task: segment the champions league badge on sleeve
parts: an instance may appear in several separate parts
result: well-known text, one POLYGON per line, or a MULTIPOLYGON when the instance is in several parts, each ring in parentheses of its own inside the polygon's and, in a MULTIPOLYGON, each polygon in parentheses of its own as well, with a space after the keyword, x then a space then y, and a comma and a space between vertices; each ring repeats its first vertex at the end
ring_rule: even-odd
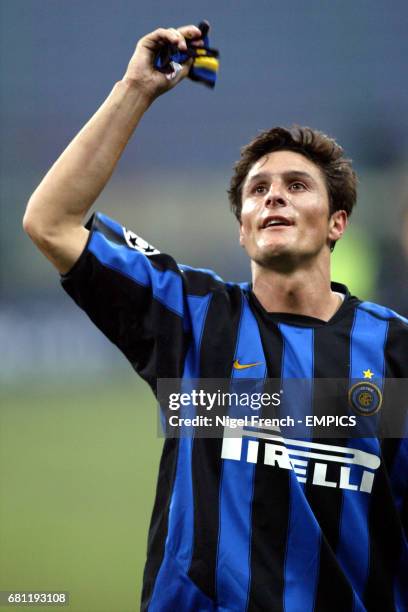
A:
POLYGON ((147 256, 150 256, 160 254, 160 251, 151 245, 142 238, 132 231, 125 228, 123 228, 124 237, 128 246, 131 248, 140 252, 147 256))
POLYGON ((351 387, 349 391, 349 402, 354 409, 359 415, 366 416, 372 416, 380 410, 383 399, 382 393, 378 386, 371 382, 363 381, 365 382, 358 382, 351 387))

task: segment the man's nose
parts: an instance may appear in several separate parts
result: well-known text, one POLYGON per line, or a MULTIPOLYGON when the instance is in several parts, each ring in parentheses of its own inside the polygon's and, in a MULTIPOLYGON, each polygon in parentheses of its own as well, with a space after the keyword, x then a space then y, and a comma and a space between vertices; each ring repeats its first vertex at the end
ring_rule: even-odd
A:
POLYGON ((266 195, 265 200, 265 206, 270 207, 281 207, 287 205, 287 200, 283 192, 282 186, 278 185, 271 185, 266 195))

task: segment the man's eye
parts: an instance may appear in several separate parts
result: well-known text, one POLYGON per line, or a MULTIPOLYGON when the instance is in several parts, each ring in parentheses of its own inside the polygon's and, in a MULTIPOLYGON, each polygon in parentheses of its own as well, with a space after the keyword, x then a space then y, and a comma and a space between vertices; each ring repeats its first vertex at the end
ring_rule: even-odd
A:
POLYGON ((254 191, 257 193, 264 193, 266 189, 265 186, 261 185, 257 185, 259 186, 256 186, 254 191))
POLYGON ((305 189, 306 189, 306 187, 303 183, 299 182, 295 182, 291 184, 289 188, 293 191, 299 191, 305 189))

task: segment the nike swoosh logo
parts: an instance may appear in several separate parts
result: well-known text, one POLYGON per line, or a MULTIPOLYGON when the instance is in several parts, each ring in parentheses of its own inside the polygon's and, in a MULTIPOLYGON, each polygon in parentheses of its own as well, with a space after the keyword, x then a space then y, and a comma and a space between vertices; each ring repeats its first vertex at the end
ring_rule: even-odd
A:
POLYGON ((234 369, 240 370, 250 368, 259 365, 261 365, 262 362, 251 363, 249 364, 241 364, 240 365, 239 360, 235 360, 233 364, 234 369))

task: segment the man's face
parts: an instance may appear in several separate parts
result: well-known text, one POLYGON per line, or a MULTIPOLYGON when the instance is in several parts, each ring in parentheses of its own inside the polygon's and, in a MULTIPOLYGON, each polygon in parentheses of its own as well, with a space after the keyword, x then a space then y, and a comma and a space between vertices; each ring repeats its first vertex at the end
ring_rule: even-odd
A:
POLYGON ((330 240, 339 239, 347 221, 344 211, 340 212, 340 228, 339 226, 339 213, 329 216, 329 199, 324 177, 319 167, 299 153, 291 151, 276 151, 262 157, 251 168, 244 183, 242 195, 242 206, 240 232, 240 242, 252 260, 264 266, 273 266, 278 263, 291 265, 316 256, 329 245, 330 240))

